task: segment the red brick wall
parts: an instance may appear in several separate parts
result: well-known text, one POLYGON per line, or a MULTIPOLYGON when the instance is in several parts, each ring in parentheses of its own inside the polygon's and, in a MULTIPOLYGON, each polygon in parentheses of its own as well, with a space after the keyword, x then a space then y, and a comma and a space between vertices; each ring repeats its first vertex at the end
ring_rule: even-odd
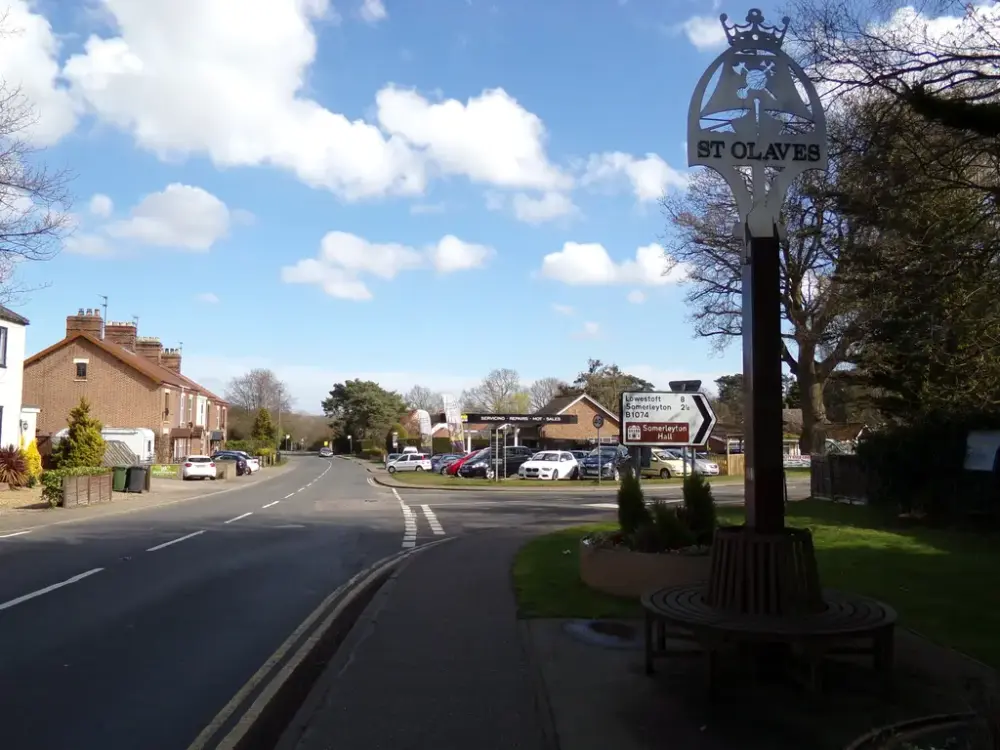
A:
POLYGON ((163 399, 159 385, 146 378, 97 347, 78 339, 70 344, 25 367, 23 397, 24 402, 39 406, 38 433, 53 433, 67 426, 68 413, 84 396, 90 401, 92 414, 107 427, 142 427, 160 431, 163 399), (76 381, 75 358, 89 359, 86 381, 76 381))
POLYGON ((595 438, 597 432, 593 425, 594 414, 600 413, 604 417, 605 422, 601 430, 602 438, 618 434, 618 420, 611 417, 602 410, 595 409, 587 400, 581 400, 567 409, 563 414, 574 414, 579 418, 576 425, 545 425, 540 428, 540 437, 544 439, 557 440, 583 440, 595 438))

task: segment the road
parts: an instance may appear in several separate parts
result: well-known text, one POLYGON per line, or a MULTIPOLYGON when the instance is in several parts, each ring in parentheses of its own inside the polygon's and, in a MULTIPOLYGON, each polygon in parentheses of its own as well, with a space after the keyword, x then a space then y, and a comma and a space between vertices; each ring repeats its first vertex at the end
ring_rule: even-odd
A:
POLYGON ((399 502, 367 484, 364 472, 343 462, 311 458, 295 458, 296 466, 282 476, 256 486, 207 498, 120 516, 33 530, 30 534, 0 540, 0 746, 22 750, 137 750, 183 750, 283 641, 328 594, 368 564, 399 550, 403 523, 399 502))
MULTIPOLYGON (((82 747, 106 750, 183 750, 325 596, 360 570, 386 555, 444 537, 503 527, 536 529, 613 518, 613 496, 573 491, 572 485, 523 494, 396 490, 371 484, 365 469, 347 460, 300 457, 288 473, 260 485, 201 499, 123 515, 35 529, 30 534, 0 539, 0 746, 28 750, 75 750, 82 747)), ((742 486, 717 487, 719 502, 740 503, 742 486)), ((661 488, 655 496, 679 500, 680 488, 661 488)))

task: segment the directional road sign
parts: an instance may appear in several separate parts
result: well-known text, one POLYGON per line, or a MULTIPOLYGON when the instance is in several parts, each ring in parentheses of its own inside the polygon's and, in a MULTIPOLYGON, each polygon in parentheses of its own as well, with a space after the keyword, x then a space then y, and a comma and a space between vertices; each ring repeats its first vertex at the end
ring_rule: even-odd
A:
POLYGON ((599 430, 605 425, 605 421, 602 415, 596 414, 593 418, 592 423, 595 428, 599 430))
POLYGON ((702 446, 706 444, 717 419, 705 395, 700 393, 660 392, 625 392, 621 398, 621 442, 627 446, 702 446))

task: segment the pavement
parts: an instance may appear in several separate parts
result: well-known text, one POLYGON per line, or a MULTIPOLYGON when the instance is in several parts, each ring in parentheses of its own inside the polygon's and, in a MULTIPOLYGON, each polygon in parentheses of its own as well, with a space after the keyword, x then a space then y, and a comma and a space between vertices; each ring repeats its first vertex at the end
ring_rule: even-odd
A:
POLYGON ((328 593, 377 560, 400 549, 403 529, 402 508, 393 496, 370 486, 364 473, 341 462, 305 457, 292 459, 289 470, 267 481, 193 501, 162 504, 139 511, 35 527, 25 534, 0 538, 0 727, 0 745, 21 750, 74 750, 85 747, 106 750, 176 750, 186 748, 204 727, 328 593))
POLYGON ((681 657, 659 663, 654 677, 643 674, 640 622, 621 622, 617 637, 596 633, 585 622, 568 620, 519 620, 509 572, 518 548, 533 536, 577 522, 611 518, 612 512, 581 499, 576 503, 542 497, 529 501, 501 496, 472 500, 449 493, 429 500, 426 492, 391 491, 406 516, 417 519, 411 532, 417 547, 441 534, 458 537, 412 558, 378 593, 313 688, 274 750, 477 748, 481 750, 651 750, 672 747, 696 750, 839 750, 871 728, 916 715, 961 710, 953 694, 936 685, 949 670, 955 685, 981 673, 981 666, 902 629, 897 638, 898 695, 888 705, 879 697, 866 662, 838 662, 826 674, 833 691, 818 699, 794 685, 728 684, 714 703, 707 701, 702 660, 681 657))

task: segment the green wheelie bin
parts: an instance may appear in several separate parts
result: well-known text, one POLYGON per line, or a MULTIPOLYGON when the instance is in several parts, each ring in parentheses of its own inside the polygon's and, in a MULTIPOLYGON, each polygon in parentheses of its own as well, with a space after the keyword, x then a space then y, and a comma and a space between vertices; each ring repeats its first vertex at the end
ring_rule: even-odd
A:
POLYGON ((124 492, 126 487, 127 475, 128 467, 116 466, 113 470, 112 488, 114 492, 124 492))

